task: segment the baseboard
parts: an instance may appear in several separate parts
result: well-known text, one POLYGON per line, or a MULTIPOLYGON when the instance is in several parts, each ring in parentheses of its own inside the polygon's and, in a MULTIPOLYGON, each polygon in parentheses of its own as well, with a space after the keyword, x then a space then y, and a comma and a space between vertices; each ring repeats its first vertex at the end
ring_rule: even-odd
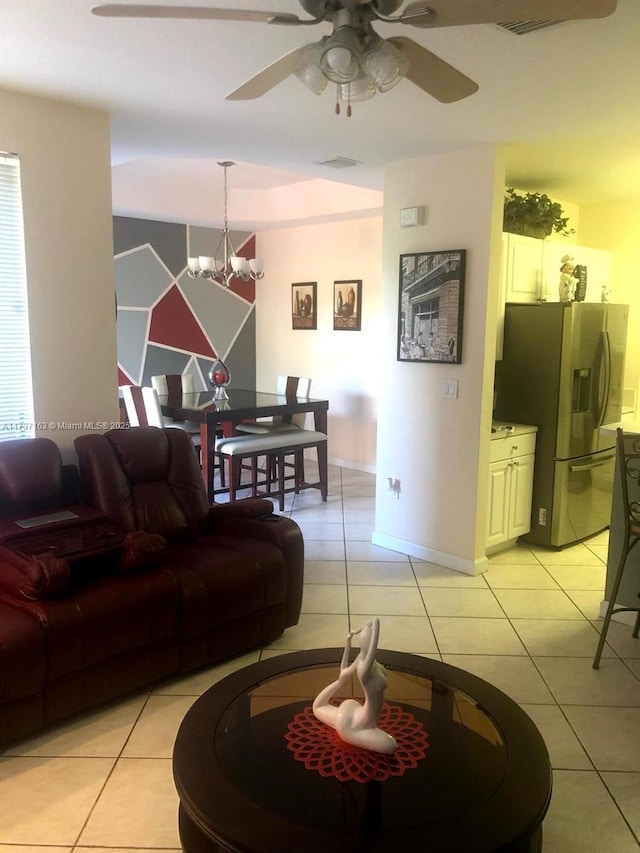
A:
MULTIPOLYGON (((637 615, 634 611, 622 611, 624 612, 614 613, 611 620, 617 622, 634 627, 637 615)), ((601 601, 599 614, 601 619, 605 617, 609 601, 605 599, 601 601)))
POLYGON ((356 462, 352 460, 344 459, 336 457, 329 457, 328 461, 329 465, 332 465, 352 470, 360 471, 376 475, 376 466, 364 463, 356 462))
POLYGON ((376 545, 414 557, 462 573, 473 576, 481 574, 488 569, 488 561, 485 555, 474 561, 463 558, 393 537, 375 532, 372 535, 372 543, 376 545))

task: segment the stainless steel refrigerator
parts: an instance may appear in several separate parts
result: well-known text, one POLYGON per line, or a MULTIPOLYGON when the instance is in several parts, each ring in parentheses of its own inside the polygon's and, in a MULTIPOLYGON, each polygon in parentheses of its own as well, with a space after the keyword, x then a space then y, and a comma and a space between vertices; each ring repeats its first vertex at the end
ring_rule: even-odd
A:
POLYGON ((620 422, 628 312, 627 305, 575 303, 507 304, 506 309, 503 358, 496 366, 496 401, 494 416, 496 420, 537 425, 531 532, 521 539, 532 543, 560 548, 593 535, 609 526, 615 459, 615 439, 601 436, 599 429, 604 423, 620 422))

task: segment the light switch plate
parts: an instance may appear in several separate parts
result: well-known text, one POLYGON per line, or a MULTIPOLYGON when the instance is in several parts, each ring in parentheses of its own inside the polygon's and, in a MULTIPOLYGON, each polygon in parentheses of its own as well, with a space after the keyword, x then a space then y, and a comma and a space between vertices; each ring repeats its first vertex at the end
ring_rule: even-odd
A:
POLYGON ((416 207, 401 209, 400 214, 400 227, 410 227, 424 224, 424 206, 418 206, 416 207))

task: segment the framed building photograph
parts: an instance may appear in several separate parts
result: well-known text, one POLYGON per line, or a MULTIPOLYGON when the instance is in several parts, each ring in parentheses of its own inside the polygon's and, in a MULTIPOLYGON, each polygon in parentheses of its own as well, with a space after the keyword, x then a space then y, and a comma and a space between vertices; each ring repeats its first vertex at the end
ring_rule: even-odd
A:
POLYGON ((315 330, 317 327, 317 306, 316 302, 317 288, 317 282, 292 283, 292 328, 300 330, 315 330))
POLYGON ((342 281, 334 281, 333 306, 333 330, 347 330, 360 331, 361 324, 362 280, 344 280, 342 281))
POLYGON ((461 363, 466 249, 447 251, 400 254, 397 348, 397 361, 408 361, 461 363))

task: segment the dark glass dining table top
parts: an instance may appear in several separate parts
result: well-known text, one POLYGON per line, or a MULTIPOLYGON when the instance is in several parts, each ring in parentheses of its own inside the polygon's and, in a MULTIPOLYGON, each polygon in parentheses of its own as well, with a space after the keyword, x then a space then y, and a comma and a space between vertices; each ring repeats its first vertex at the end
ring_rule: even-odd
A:
POLYGON ((283 395, 255 390, 234 388, 225 388, 228 399, 221 401, 214 401, 212 390, 189 393, 183 393, 174 399, 169 395, 159 395, 160 406, 169 406, 184 410, 190 410, 202 412, 215 412, 224 411, 237 413, 252 412, 262 409, 266 410, 281 409, 288 412, 300 410, 312 411, 317 408, 327 408, 327 401, 316 398, 302 397, 283 395))

